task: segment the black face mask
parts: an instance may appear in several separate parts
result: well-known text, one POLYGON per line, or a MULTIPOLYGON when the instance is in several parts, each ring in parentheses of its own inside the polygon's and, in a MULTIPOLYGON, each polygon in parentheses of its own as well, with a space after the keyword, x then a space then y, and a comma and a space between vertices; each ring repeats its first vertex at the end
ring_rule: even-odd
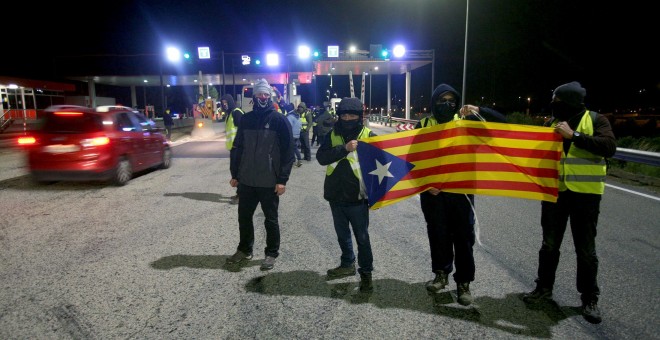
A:
POLYGON ((440 123, 445 123, 451 121, 455 112, 456 104, 449 102, 445 102, 443 103, 436 103, 433 109, 433 115, 436 120, 440 123))
POLYGON ((340 118, 341 123, 340 124, 342 128, 343 131, 349 132, 354 130, 358 128, 359 126, 359 120, 341 120, 340 118))
POLYGON ((582 109, 571 106, 564 102, 560 101, 555 101, 551 102, 552 115, 560 121, 564 121, 568 120, 577 114, 582 111, 582 109))

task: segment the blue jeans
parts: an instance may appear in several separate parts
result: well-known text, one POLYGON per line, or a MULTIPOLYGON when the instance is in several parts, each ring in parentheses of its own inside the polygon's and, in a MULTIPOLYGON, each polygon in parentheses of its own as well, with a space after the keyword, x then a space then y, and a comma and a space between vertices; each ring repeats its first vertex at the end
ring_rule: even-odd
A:
POLYGON ((294 150, 295 156, 297 161, 300 161, 302 159, 301 154, 299 149, 300 145, 300 139, 298 138, 294 138, 294 150))
POLYGON ((254 236, 254 231, 253 216, 258 204, 260 204, 265 217, 266 241, 265 256, 278 257, 280 244, 280 231, 278 221, 278 214, 279 198, 275 191, 275 187, 265 188, 248 186, 239 183, 237 192, 240 198, 238 205, 238 217, 240 237, 240 241, 237 250, 247 254, 253 254, 254 236))
POLYGON ((577 270, 576 283, 578 292, 582 294, 582 302, 598 301, 600 293, 597 281, 598 261, 595 242, 600 203, 602 196, 598 194, 588 194, 565 191, 559 193, 556 203, 543 201, 541 221, 543 236, 543 241, 539 254, 539 262, 537 283, 539 287, 552 289, 555 281, 555 275, 560 256, 560 249, 569 219, 577 260, 577 270))
POLYGON ((341 267, 350 267, 355 261, 355 257, 352 240, 352 236, 350 227, 352 227, 358 249, 358 273, 369 273, 373 271, 373 256, 368 232, 369 220, 369 209, 366 201, 354 204, 330 203, 333 220, 338 242, 341 250, 341 267))

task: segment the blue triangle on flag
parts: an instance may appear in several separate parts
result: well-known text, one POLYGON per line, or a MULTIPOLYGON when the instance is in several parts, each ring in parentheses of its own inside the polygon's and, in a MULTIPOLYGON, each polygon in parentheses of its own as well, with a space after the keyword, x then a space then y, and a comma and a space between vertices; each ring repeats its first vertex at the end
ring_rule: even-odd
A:
POLYGON ((359 163, 363 180, 367 191, 369 206, 371 207, 383 197, 394 185, 412 169, 415 165, 368 143, 363 142, 359 142, 357 149, 359 163))

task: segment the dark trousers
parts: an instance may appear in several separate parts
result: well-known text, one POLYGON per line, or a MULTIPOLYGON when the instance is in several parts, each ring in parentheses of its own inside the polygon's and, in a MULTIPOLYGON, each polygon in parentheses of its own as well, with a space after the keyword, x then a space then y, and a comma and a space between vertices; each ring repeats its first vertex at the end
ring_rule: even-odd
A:
POLYGON ((351 227, 357 244, 358 252, 358 272, 363 273, 369 273, 373 271, 373 257, 368 230, 369 222, 369 209, 366 201, 360 204, 355 204, 349 205, 330 202, 334 226, 341 251, 341 267, 348 267, 355 262, 355 257, 352 240, 351 227))
POLYGON ((167 140, 170 141, 171 139, 172 125, 165 125, 166 135, 167 140))
POLYGON ((247 254, 253 254, 254 232, 253 216, 258 204, 261 204, 261 208, 265 217, 266 241, 265 256, 278 257, 280 244, 280 231, 278 221, 278 214, 279 198, 275 191, 275 187, 267 188, 255 187, 239 184, 238 191, 240 199, 238 205, 238 218, 240 237, 240 241, 237 249, 247 254))
POLYGON ((318 145, 320 145, 320 140, 318 130, 318 126, 313 126, 311 142, 310 141, 310 146, 313 146, 316 141, 317 146, 318 145))
POLYGON ((542 210, 541 223, 543 234, 543 240, 539 255, 539 262, 537 283, 539 287, 552 289, 555 281, 555 276, 560 256, 560 250, 567 225, 570 218, 571 229, 577 260, 577 272, 576 283, 578 292, 582 294, 583 302, 597 301, 600 291, 597 283, 598 259, 596 252, 595 240, 597 232, 597 224, 599 213, 599 208, 602 195, 578 193, 570 191, 559 192, 557 203, 542 201, 542 210))
POLYGON ((442 192, 436 196, 426 192, 420 195, 421 206, 427 225, 427 232, 429 241, 433 273, 442 271, 449 274, 453 271, 453 265, 455 261, 456 271, 453 276, 455 282, 461 283, 474 281, 475 273, 475 264, 473 254, 473 247, 475 242, 474 215, 472 208, 474 201, 473 195, 449 193, 442 192))
POLYGON ((304 160, 311 161, 311 152, 309 140, 309 132, 305 130, 301 130, 300 140, 302 153, 303 153, 304 160))

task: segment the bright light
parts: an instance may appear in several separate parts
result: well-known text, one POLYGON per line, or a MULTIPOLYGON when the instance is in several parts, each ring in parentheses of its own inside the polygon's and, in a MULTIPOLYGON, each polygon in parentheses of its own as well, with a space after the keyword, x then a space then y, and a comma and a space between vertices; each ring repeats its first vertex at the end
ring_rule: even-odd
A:
POLYGON ((310 46, 302 45, 298 47, 298 57, 301 59, 306 59, 310 58, 311 53, 311 49, 308 47, 310 46))
POLYGON ((266 65, 271 66, 278 66, 279 64, 279 55, 275 53, 268 53, 266 56, 266 65))
POLYGON ((177 62, 181 60, 181 52, 178 48, 174 47, 168 47, 166 50, 166 55, 167 59, 171 62, 177 62))
POLYGON ((355 53, 356 51, 356 47, 354 46, 350 46, 349 49, 350 53, 355 53))
POLYGON ((405 47, 402 45, 396 45, 393 50, 393 53, 395 57, 400 58, 404 56, 406 51, 405 47))

